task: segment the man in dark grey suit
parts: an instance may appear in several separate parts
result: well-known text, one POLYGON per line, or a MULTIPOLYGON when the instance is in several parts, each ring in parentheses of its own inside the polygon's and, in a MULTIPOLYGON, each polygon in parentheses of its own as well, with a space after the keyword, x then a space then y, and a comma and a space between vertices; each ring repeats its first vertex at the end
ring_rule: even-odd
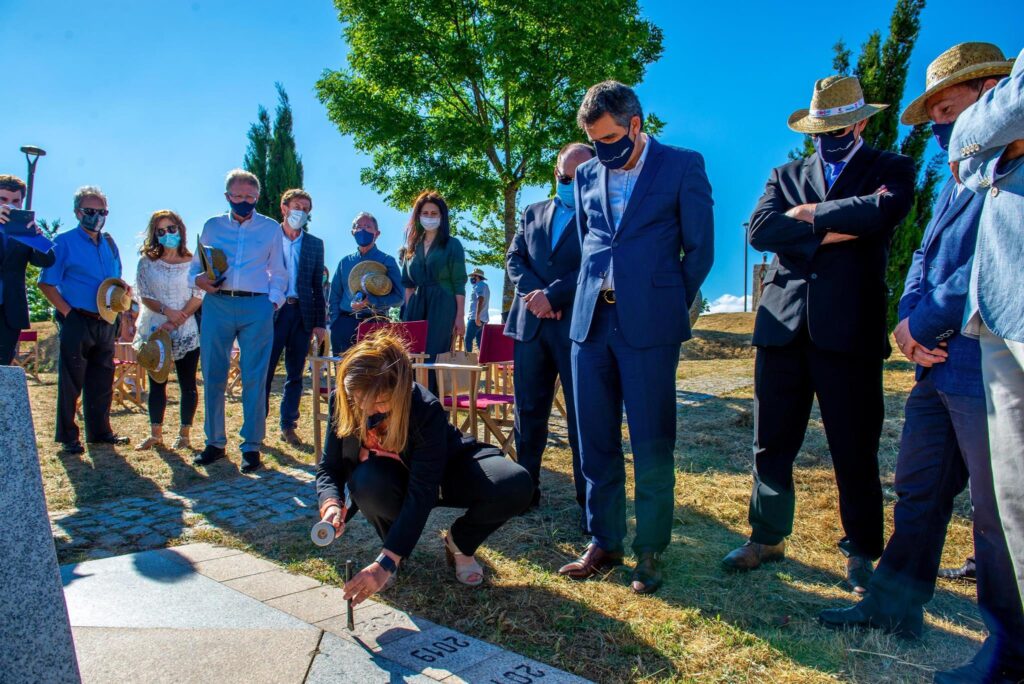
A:
POLYGON ((322 240, 308 233, 307 226, 312 206, 311 196, 302 189, 292 189, 285 192, 281 200, 283 257, 288 279, 285 304, 275 312, 274 335, 266 384, 267 410, 274 372, 283 351, 285 355, 286 379, 280 407, 281 439, 295 446, 300 445, 301 441, 296 432, 306 359, 311 338, 315 338, 318 345, 325 337, 326 307, 323 288, 324 248, 322 240))
MULTIPOLYGON (((575 167, 595 156, 593 149, 581 143, 572 143, 562 148, 555 161, 556 197, 530 205, 524 210, 520 227, 512 241, 506 257, 507 271, 516 291, 505 328, 505 334, 516 341, 514 355, 516 451, 519 463, 531 473, 535 487, 532 506, 540 505, 540 466, 548 435, 548 427, 557 379, 561 379, 567 412, 568 436, 573 459, 573 473, 577 499, 582 511, 585 501, 586 483, 580 471, 575 405, 572 391, 570 322, 581 258, 579 238, 575 224, 575 167)), ((580 526, 586 531, 585 515, 580 526)))
MULTIPOLYGON (((43 253, 17 241, 6 237, 0 227, 0 305, 0 365, 10 365, 14 357, 21 331, 30 327, 25 284, 25 273, 28 262, 40 268, 53 265, 55 257, 53 250, 43 253)), ((11 208, 21 209, 27 186, 21 179, 11 175, 0 175, 0 224, 6 223, 11 208)))

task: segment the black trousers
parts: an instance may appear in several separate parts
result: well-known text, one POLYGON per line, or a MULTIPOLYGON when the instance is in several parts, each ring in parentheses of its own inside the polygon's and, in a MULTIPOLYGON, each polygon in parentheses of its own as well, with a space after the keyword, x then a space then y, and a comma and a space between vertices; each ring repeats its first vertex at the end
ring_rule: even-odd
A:
POLYGON ((17 329, 11 328, 7 322, 3 304, 0 302, 0 365, 11 365, 15 355, 21 330, 17 329))
MULTIPOLYGON (((482 444, 474 451, 461 453, 450 459, 442 480, 439 506, 469 509, 451 526, 452 541, 463 554, 472 555, 487 537, 511 518, 526 509, 531 499, 533 484, 529 474, 520 466, 505 457, 498 448, 482 444)), ((373 456, 355 468, 347 484, 352 498, 383 541, 400 513, 408 485, 408 470, 401 462, 393 458, 373 456)))
POLYGON ((66 317, 58 314, 59 338, 57 410, 55 440, 61 443, 72 443, 79 440, 79 429, 75 421, 76 403, 81 395, 87 442, 112 435, 109 419, 113 391, 115 326, 73 310, 66 317))
POLYGON ((575 404, 573 390, 571 358, 572 344, 568 336, 568 329, 554 321, 542 320, 535 337, 527 342, 517 342, 514 347, 515 429, 517 462, 530 473, 536 487, 534 499, 539 500, 541 461, 547 442, 556 381, 561 378, 567 414, 568 436, 572 457, 576 499, 581 508, 581 526, 586 534, 585 513, 586 482, 581 472, 575 404))
POLYGON ((883 551, 883 507, 877 455, 884 413, 882 381, 882 358, 830 351, 816 347, 805 331, 800 337, 785 347, 758 347, 755 364, 754 441, 754 482, 749 511, 752 541, 764 544, 778 544, 792 532, 795 503, 793 463, 803 443, 814 398, 817 397, 834 468, 839 495, 840 518, 846 535, 838 544, 845 554, 877 559, 883 551))
POLYGON ((303 389, 303 379, 306 360, 313 331, 306 329, 303 322, 299 302, 284 304, 275 314, 273 340, 268 367, 266 386, 266 409, 269 414, 271 388, 276 369, 283 352, 285 357, 286 380, 280 407, 280 426, 282 430, 296 428, 298 424, 300 402, 303 389))
MULTIPOLYGON (((182 359, 174 361, 176 374, 180 390, 180 426, 191 426, 194 418, 198 403, 197 372, 200 356, 199 347, 187 353, 182 359)), ((167 383, 157 383, 151 377, 148 398, 148 411, 150 423, 156 425, 162 425, 164 420, 166 405, 166 393, 167 383)))

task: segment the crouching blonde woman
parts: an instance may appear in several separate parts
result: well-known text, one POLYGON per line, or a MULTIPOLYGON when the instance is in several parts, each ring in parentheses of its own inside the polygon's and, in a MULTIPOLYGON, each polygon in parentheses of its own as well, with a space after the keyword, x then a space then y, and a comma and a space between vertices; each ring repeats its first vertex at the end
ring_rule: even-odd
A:
POLYGON ((460 583, 471 586, 482 584, 485 573, 473 555, 486 538, 531 503, 533 484, 529 473, 493 447, 476 441, 450 424, 439 400, 414 381, 411 363, 400 338, 385 332, 370 336, 349 349, 340 367, 327 438, 316 479, 321 516, 342 533, 346 522, 359 508, 384 542, 379 557, 345 584, 345 597, 359 603, 379 591, 417 544, 431 510, 436 506, 467 508, 466 513, 456 520, 443 541, 448 562, 460 583), (346 510, 343 492, 347 485, 352 509, 346 510))

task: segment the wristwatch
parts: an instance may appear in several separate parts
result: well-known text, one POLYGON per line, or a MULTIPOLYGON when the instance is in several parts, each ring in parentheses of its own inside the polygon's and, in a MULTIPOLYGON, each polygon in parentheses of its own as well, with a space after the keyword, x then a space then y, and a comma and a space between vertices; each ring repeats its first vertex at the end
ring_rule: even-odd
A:
POLYGON ((386 571, 393 574, 397 569, 397 564, 391 557, 383 553, 382 553, 374 560, 386 571))

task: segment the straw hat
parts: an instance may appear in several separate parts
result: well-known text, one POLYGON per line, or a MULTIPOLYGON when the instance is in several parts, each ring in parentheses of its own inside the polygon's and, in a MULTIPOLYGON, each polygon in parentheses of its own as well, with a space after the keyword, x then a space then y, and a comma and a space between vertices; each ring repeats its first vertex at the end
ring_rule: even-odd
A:
POLYGON ((218 248, 205 245, 199 243, 197 249, 202 267, 210 281, 215 283, 223 277, 228 268, 228 264, 226 256, 222 250, 218 248))
POLYGON ((1005 77, 1011 73, 1014 59, 1007 60, 1002 51, 995 45, 983 42, 969 42, 959 44, 947 50, 929 64, 926 75, 926 91, 908 105, 901 117, 901 123, 908 125, 915 125, 926 123, 930 120, 927 110, 927 100, 940 91, 960 83, 983 77, 1005 77))
POLYGON ((383 296, 389 294, 393 288, 393 283, 387 275, 387 268, 382 263, 374 261, 362 261, 353 268, 348 278, 348 286, 350 291, 354 293, 364 292, 376 296, 383 296))
POLYGON ((857 77, 835 75, 816 81, 809 109, 796 110, 789 118, 788 124, 789 128, 800 133, 811 134, 843 129, 868 118, 888 107, 888 104, 865 104, 863 92, 857 77))
POLYGON ((172 341, 167 331, 161 328, 153 331, 146 342, 142 345, 137 353, 136 358, 139 365, 148 371, 150 378, 155 382, 162 383, 166 382, 173 364, 172 341))
POLYGON ((483 271, 479 268, 475 268, 469 275, 469 277, 478 277, 485 280, 486 278, 483 271))
POLYGON ((125 281, 119 278, 107 278, 101 283, 96 296, 97 308, 99 316, 108 323, 113 324, 118 314, 122 313, 130 309, 132 301, 128 293, 129 286, 125 281))

